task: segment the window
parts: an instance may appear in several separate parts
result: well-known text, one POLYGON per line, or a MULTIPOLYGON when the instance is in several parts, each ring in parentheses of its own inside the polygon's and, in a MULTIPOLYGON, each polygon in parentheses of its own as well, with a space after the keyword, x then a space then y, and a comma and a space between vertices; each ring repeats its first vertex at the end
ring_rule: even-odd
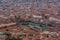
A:
POLYGON ((45 19, 48 19, 48 16, 45 16, 45 19))
POLYGON ((13 0, 13 2, 17 2, 19 0, 13 0))
POLYGON ((2 4, 2 0, 0 0, 0 4, 2 4))
POLYGON ((6 31, 9 31, 7 28, 6 31))
POLYGON ((42 0, 37 0, 37 2, 42 2, 42 0))
POLYGON ((33 37, 33 34, 32 34, 27 35, 33 37))
POLYGON ((35 40, 39 40, 41 39, 37 39, 35 40))
POLYGON ((22 3, 23 2, 32 2, 32 0, 21 0, 20 2, 22 3))
POLYGON ((29 40, 32 40, 32 38, 29 38, 29 40))
POLYGON ((60 0, 57 1, 60 2, 60 0))
POLYGON ((55 25, 49 24, 46 25, 50 27, 55 27, 55 25))

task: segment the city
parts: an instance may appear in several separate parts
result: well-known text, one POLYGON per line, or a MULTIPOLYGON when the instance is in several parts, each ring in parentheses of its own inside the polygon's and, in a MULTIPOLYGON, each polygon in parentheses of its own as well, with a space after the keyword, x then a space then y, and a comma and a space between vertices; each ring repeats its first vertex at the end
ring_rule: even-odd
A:
POLYGON ((0 0, 0 40, 60 40, 60 0, 0 0))

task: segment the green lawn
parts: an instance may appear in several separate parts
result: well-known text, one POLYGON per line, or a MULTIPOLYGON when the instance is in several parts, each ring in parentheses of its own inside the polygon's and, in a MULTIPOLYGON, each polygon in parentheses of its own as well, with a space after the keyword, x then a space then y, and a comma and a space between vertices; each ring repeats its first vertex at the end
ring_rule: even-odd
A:
MULTIPOLYGON (((40 29, 36 27, 37 26, 39 26, 39 24, 37 24, 28 22, 24 22, 20 25, 27 27, 28 27, 29 25, 36 26, 34 27, 37 29, 40 29)), ((44 30, 48 30, 48 27, 46 25, 42 25, 41 29, 44 30)))
POLYGON ((25 22, 24 22, 20 25, 25 26, 29 26, 29 23, 25 22))
POLYGON ((39 26, 36 24, 30 24, 33 26, 39 26))
POLYGON ((42 26, 41 29, 43 30, 47 30, 49 28, 46 26, 42 26))
POLYGON ((26 22, 24 22, 20 25, 24 26, 28 26, 30 25, 35 26, 39 26, 37 24, 26 22))

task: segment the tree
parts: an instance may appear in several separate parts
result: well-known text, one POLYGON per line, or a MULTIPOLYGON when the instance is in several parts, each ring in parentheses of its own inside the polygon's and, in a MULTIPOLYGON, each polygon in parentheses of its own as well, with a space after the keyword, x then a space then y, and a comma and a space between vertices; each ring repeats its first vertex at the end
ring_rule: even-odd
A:
POLYGON ((21 40, 23 39, 18 37, 17 40, 21 40))
POLYGON ((4 40, 12 40, 10 39, 11 35, 10 33, 6 33, 4 34, 8 37, 4 40))
POLYGON ((47 30, 48 28, 48 27, 44 25, 44 26, 41 27, 42 30, 47 30))

